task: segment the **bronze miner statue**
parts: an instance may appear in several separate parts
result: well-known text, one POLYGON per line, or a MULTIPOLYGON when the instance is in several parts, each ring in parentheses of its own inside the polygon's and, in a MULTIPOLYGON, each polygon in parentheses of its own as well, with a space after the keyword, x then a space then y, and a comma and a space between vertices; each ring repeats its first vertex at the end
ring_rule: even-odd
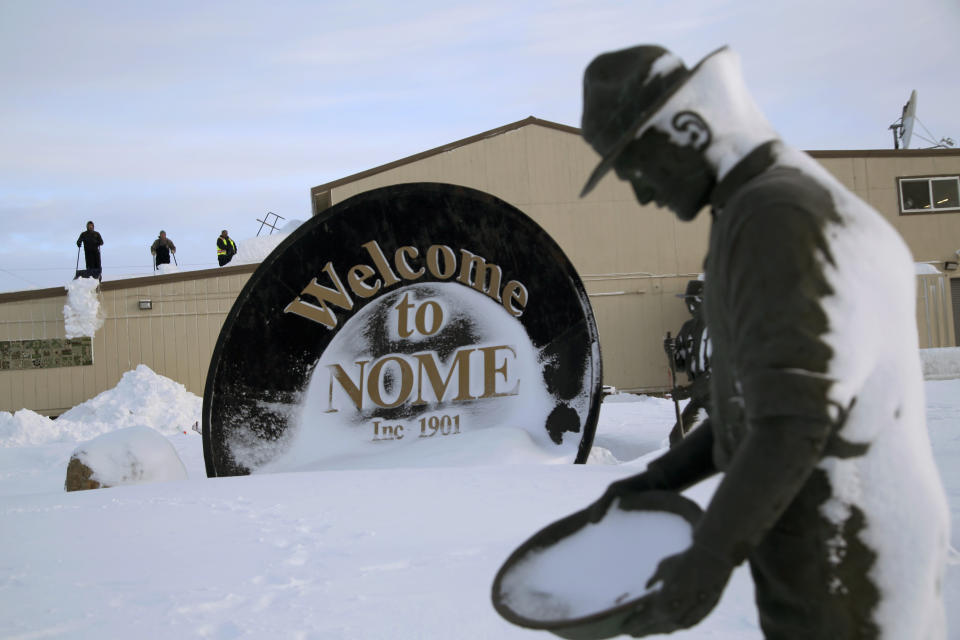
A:
POLYGON ((650 490, 681 491, 716 473, 724 474, 685 552, 663 559, 649 583, 658 587, 655 603, 627 619, 623 631, 638 636, 696 626, 716 605, 734 568, 748 560, 755 587, 760 623, 766 638, 945 638, 946 631, 940 590, 949 535, 948 507, 927 436, 916 326, 913 259, 899 236, 881 215, 838 182, 815 161, 780 140, 744 86, 736 54, 723 47, 689 70, 676 55, 658 46, 639 46, 598 56, 585 71, 582 134, 603 159, 584 188, 585 195, 610 171, 631 185, 640 204, 654 202, 688 221, 709 205, 712 222, 704 282, 703 311, 711 342, 708 418, 641 473, 612 484, 591 509, 597 520, 619 496, 650 490))
POLYGON ((682 297, 691 316, 682 326, 677 335, 672 337, 669 332, 663 343, 673 381, 672 398, 677 409, 677 421, 669 435, 670 446, 674 446, 705 418, 709 399, 710 350, 709 335, 703 318, 702 303, 703 280, 690 280, 682 297), (677 383, 678 372, 684 372, 688 383, 684 385, 677 383), (679 400, 689 399, 681 414, 679 408, 679 400))

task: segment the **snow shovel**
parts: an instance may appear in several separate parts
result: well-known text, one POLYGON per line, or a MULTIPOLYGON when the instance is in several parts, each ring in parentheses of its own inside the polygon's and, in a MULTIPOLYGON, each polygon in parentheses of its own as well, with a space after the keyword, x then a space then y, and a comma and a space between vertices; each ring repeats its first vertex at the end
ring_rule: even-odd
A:
POLYGON ((78 251, 76 267, 74 279, 82 278, 97 278, 98 280, 102 279, 102 269, 98 268, 92 268, 81 270, 79 268, 79 263, 80 249, 78 246, 78 251))
POLYGON ((687 432, 683 422, 682 415, 679 405, 679 391, 677 383, 677 375, 675 355, 676 344, 670 333, 671 332, 667 332, 664 343, 669 363, 669 369, 672 387, 672 391, 671 395, 674 403, 676 418, 676 424, 678 425, 681 438, 686 436, 687 432))

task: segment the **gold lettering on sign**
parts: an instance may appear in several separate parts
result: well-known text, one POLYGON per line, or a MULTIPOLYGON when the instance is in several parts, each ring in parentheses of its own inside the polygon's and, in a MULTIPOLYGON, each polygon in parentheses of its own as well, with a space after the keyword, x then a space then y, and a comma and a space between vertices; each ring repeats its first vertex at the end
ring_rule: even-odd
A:
POLYGON ((368 298, 373 296, 381 287, 381 282, 378 278, 373 285, 368 285, 365 281, 377 273, 369 266, 364 264, 359 264, 350 268, 347 273, 347 281, 352 291, 358 296, 362 298, 368 298))
POLYGON ((402 278, 406 280, 415 280, 421 277, 425 272, 425 268, 421 267, 415 271, 410 266, 407 257, 416 258, 419 254, 418 248, 410 246, 399 247, 395 253, 395 263, 397 270, 402 278))
POLYGON ((478 350, 483 353, 484 387, 484 392, 482 398, 500 397, 518 395, 519 383, 518 379, 512 390, 505 392, 496 392, 496 377, 498 373, 503 376, 505 382, 508 378, 508 374, 507 369, 508 361, 505 357, 502 366, 496 367, 496 355, 498 351, 505 350, 509 351, 515 359, 518 356, 512 346, 504 345, 503 346, 483 347, 478 350))
POLYGON ((442 436, 457 435, 460 433, 460 415, 451 416, 447 415, 432 415, 432 416, 420 418, 419 422, 420 426, 420 438, 434 437, 438 434, 442 436), (428 433, 428 427, 431 432, 428 433))
POLYGON ((425 371, 437 402, 442 402, 455 371, 459 371, 457 382, 458 393, 451 401, 463 401, 473 399, 469 392, 470 378, 469 358, 474 349, 463 349, 456 352, 445 379, 441 376, 435 354, 431 352, 414 355, 418 362, 418 375, 417 398, 413 403, 414 406, 428 404, 423 398, 423 375, 425 371))
POLYGON ((503 294, 503 306, 506 311, 515 317, 521 316, 527 303, 528 295, 527 289, 522 283, 512 280, 504 287, 503 294))
POLYGON ((371 257, 383 281, 384 288, 389 288, 400 281, 391 269, 383 252, 375 240, 373 240, 362 245, 371 257))
POLYGON ((398 335, 402 338, 408 338, 413 334, 413 330, 408 328, 408 310, 416 306, 408 302, 409 297, 409 293, 406 293, 400 302, 395 308, 398 312, 398 335))
POLYGON ((415 406, 446 402, 462 402, 480 399, 518 395, 519 379, 510 390, 498 391, 497 382, 510 380, 510 371, 516 362, 517 354, 514 347, 506 345, 476 348, 468 347, 458 349, 448 361, 449 365, 445 370, 437 354, 431 351, 410 355, 394 354, 385 356, 375 361, 367 371, 366 366, 371 360, 359 360, 354 363, 359 369, 354 378, 339 364, 326 365, 330 375, 327 413, 337 412, 334 402, 335 383, 341 387, 357 411, 364 411, 367 397, 377 408, 395 408, 405 403, 415 406), (483 390, 481 395, 471 396, 471 356, 476 353, 481 360, 483 376, 483 390), (391 396, 396 392, 396 397, 388 400, 383 397, 385 369, 390 362, 394 364, 391 396), (428 389, 428 398, 423 396, 428 389))
POLYGON ((439 279, 444 280, 451 278, 456 271, 456 255, 452 249, 445 245, 432 245, 427 252, 427 266, 433 276, 439 279), (440 258, 441 254, 443 258, 443 269, 440 268, 440 258))
POLYGON ((317 278, 312 279, 310 283, 304 288, 300 295, 310 295, 319 302, 319 306, 304 301, 298 296, 284 309, 284 313, 293 313, 323 325, 331 329, 337 326, 338 321, 332 310, 327 307, 327 302, 348 311, 353 308, 353 301, 347 293, 330 261, 321 269, 329 276, 335 288, 330 288, 319 284, 317 278))
POLYGON ((339 364, 328 365, 328 368, 331 372, 328 401, 328 408, 325 413, 331 413, 339 411, 333 408, 333 383, 335 379, 347 394, 350 399, 359 410, 363 403, 363 395, 364 367, 369 361, 364 360, 354 363, 360 366, 360 374, 356 385, 339 364))
MULTIPOLYGON (((421 430, 417 438, 428 438, 438 436, 460 435, 460 414, 450 415, 443 414, 422 417, 418 421, 421 430)), ((407 425, 401 424, 386 424, 379 420, 374 420, 372 442, 383 442, 403 439, 407 425)))
POLYGON ((372 441, 376 442, 392 440, 401 440, 404 436, 404 426, 399 424, 397 425, 387 425, 383 424, 379 421, 374 421, 374 431, 372 441))
POLYGON ((394 408, 404 403, 412 391, 414 379, 412 367, 406 360, 399 356, 388 356, 377 361, 371 368, 368 383, 368 392, 372 401, 378 406, 384 408, 394 408), (391 402, 384 401, 381 394, 381 374, 383 367, 389 362, 396 362, 400 369, 400 388, 397 398, 391 402))
POLYGON ((461 283, 472 287, 476 290, 487 295, 496 301, 500 303, 500 287, 502 275, 502 270, 498 265, 492 264, 488 265, 485 259, 461 248, 461 255, 462 259, 459 277, 456 279, 461 283), (471 274, 475 269, 476 278, 471 282, 471 274))
POLYGON ((436 301, 432 300, 428 300, 418 307, 415 318, 415 322, 418 332, 425 336, 429 336, 434 334, 440 329, 443 319, 443 314, 442 309, 436 301), (430 311, 430 321, 431 323, 428 329, 426 322, 427 312, 430 311))
MULTIPOLYGON (((332 306, 348 312, 355 306, 350 292, 360 298, 370 298, 380 292, 401 282, 420 279, 427 271, 438 280, 449 280, 457 274, 456 281, 488 296, 501 305, 512 317, 521 317, 528 302, 528 289, 518 280, 510 280, 501 288, 503 273, 500 266, 489 262, 483 257, 461 248, 458 274, 458 255, 451 247, 444 245, 430 245, 425 254, 425 266, 416 267, 409 262, 421 256, 418 248, 404 245, 395 251, 392 267, 378 243, 372 240, 361 245, 370 257, 373 265, 357 264, 347 268, 345 287, 331 262, 327 262, 321 271, 326 274, 332 286, 320 285, 317 277, 313 278, 297 297, 284 308, 284 313, 293 313, 331 329, 337 327, 338 321, 332 306), (303 299, 304 296, 315 299, 316 303, 303 299)), ((438 319, 439 305, 422 305, 417 309, 416 322, 426 328, 419 330, 427 336, 438 330, 441 323, 438 319), (429 327, 426 314, 432 312, 429 327)))

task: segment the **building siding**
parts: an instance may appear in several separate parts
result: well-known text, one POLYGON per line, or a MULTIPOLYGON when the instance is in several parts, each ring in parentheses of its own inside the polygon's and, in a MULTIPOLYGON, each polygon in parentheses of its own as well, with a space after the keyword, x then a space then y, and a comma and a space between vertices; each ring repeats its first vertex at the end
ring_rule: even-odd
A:
MULTIPOLYGON (((143 364, 160 374, 182 383, 192 393, 202 395, 210 359, 221 327, 234 301, 254 268, 240 268, 244 273, 203 274, 191 280, 183 278, 190 274, 171 274, 138 279, 127 287, 123 280, 104 283, 100 296, 104 323, 93 339, 93 365, 22 371, 0 371, 0 410, 12 412, 24 407, 48 415, 56 415, 116 385, 125 372, 143 364), (153 310, 140 310, 137 303, 142 299, 151 299, 153 310)), ((68 300, 63 289, 58 292, 39 292, 41 296, 8 302, 0 293, 0 340, 65 338, 63 308, 68 300)))

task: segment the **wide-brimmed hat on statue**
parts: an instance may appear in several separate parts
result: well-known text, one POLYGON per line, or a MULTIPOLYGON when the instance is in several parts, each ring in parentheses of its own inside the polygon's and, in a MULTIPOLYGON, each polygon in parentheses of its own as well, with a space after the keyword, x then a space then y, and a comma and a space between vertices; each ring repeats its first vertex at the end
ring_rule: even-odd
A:
POLYGON ((640 128, 659 110, 661 106, 695 74, 706 59, 727 48, 718 49, 699 62, 692 70, 688 70, 681 59, 666 49, 653 45, 643 45, 603 54, 595 58, 586 69, 584 76, 584 103, 581 127, 583 136, 602 158, 581 192, 581 198, 588 193, 612 167, 616 159, 633 139, 640 128))

